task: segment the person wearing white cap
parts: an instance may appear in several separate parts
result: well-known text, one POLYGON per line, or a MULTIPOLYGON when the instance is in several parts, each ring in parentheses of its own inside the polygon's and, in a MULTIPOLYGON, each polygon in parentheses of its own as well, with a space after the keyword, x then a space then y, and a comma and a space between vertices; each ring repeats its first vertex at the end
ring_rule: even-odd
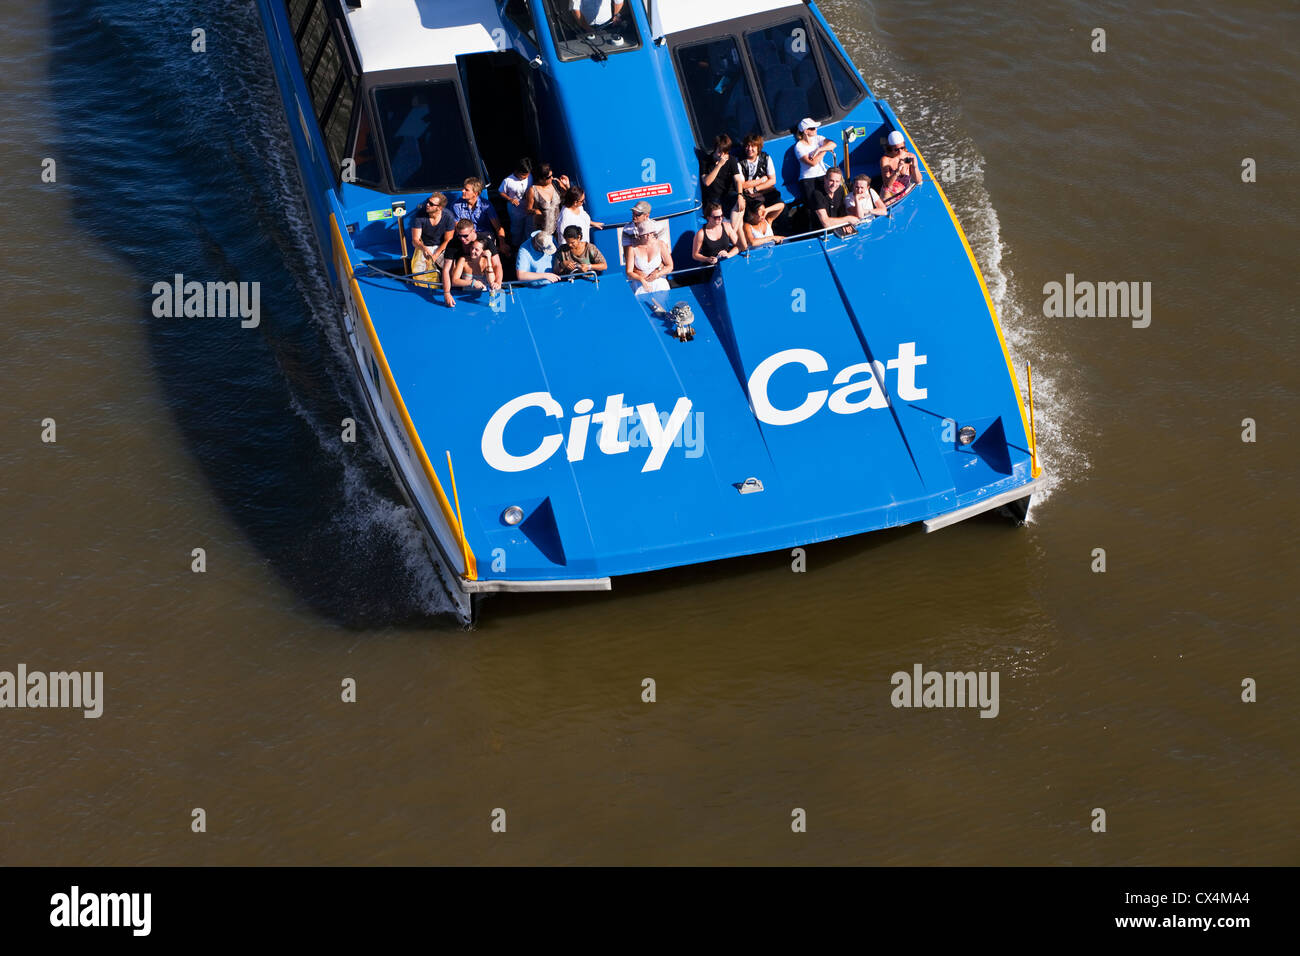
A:
POLYGON ((810 203, 814 193, 821 185, 828 168, 826 158, 828 154, 833 154, 835 147, 834 141, 820 135, 817 122, 811 118, 805 118, 799 124, 799 134, 794 147, 800 166, 800 184, 805 204, 810 203))
POLYGON ((912 187, 922 182, 922 172, 916 157, 906 149, 904 136, 900 131, 895 130, 888 135, 887 148, 881 160, 883 198, 886 204, 896 201, 912 187))
POLYGON ((544 285, 558 281, 559 277, 553 270, 556 247, 552 235, 542 230, 532 232, 531 240, 520 247, 516 262, 516 273, 519 280, 533 283, 537 285, 544 285))

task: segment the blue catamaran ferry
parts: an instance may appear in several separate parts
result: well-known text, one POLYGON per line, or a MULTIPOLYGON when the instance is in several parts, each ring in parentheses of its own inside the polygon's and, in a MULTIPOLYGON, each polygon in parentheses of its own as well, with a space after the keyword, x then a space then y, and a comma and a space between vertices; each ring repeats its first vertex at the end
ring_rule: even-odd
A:
POLYGON ((399 483, 421 523, 463 616, 484 592, 609 589, 613 577, 797 546, 919 521, 929 531, 998 507, 1022 522, 1040 481, 1031 424, 989 294, 951 206, 890 107, 874 97, 814 2, 766 0, 258 0, 316 237, 341 301, 339 314, 360 387, 399 483), (586 193, 578 230, 600 254, 557 230, 558 182, 544 183, 543 162, 586 193), (865 174, 886 201, 845 220, 831 193, 836 163, 846 182, 865 174), (728 159, 726 139, 752 142, 775 177, 751 193, 728 159), (605 269, 579 268, 556 280, 540 274, 568 251, 573 262, 604 259, 605 269), (518 245, 529 248, 528 280, 513 278, 518 245), (528 186, 530 213, 504 203, 528 186), (523 156, 534 158, 533 177, 513 178, 523 156))

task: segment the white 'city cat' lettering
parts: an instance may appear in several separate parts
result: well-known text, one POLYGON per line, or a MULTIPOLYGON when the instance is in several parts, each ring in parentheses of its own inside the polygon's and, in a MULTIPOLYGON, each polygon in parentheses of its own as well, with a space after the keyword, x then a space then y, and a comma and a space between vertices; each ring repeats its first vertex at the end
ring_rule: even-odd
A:
MULTIPOLYGON (((545 435, 529 454, 515 455, 505 450, 504 437, 507 425, 518 413, 528 408, 539 408, 548 416, 558 419, 564 418, 564 408, 547 392, 533 392, 512 399, 493 414, 482 435, 481 448, 485 461, 498 471, 517 472, 531 469, 550 459, 565 441, 560 433, 545 435)), ((633 416, 634 409, 623 404, 624 394, 608 395, 603 411, 590 414, 595 405, 591 399, 581 399, 574 407, 574 416, 569 429, 567 457, 571 463, 585 458, 590 423, 598 425, 597 448, 606 455, 623 454, 631 450, 630 441, 619 436, 626 433, 621 423, 633 416)), ((678 398, 666 424, 662 424, 656 405, 652 403, 638 404, 635 409, 650 445, 650 452, 641 470, 645 472, 659 470, 693 407, 689 398, 678 398)))
POLYGON ((882 385, 886 370, 898 370, 896 395, 905 402, 927 398, 928 390, 916 386, 915 371, 918 366, 926 364, 927 356, 916 354, 916 343, 900 343, 897 358, 888 361, 850 365, 837 373, 830 384, 843 386, 832 393, 827 389, 809 390, 802 402, 790 409, 778 409, 772 403, 768 394, 769 383, 777 371, 788 366, 802 366, 807 373, 828 372, 829 366, 821 354, 809 349, 789 349, 772 355, 757 366, 749 379, 749 392, 755 415, 761 422, 771 425, 793 425, 808 419, 825 405, 836 414, 851 414, 870 409, 888 408, 888 398, 882 385), (862 392, 866 393, 863 397, 850 400, 862 392))
MULTIPOLYGON (((551 459, 565 445, 568 462, 582 461, 588 450, 591 425, 597 426, 596 447, 605 455, 622 455, 632 450, 623 423, 637 415, 651 447, 641 472, 659 471, 694 406, 688 397, 678 398, 665 424, 654 402, 625 406, 623 393, 607 396, 603 409, 594 413, 595 401, 584 397, 574 404, 566 438, 563 429, 531 438, 531 449, 522 455, 505 450, 505 433, 514 418, 526 409, 540 409, 545 415, 561 421, 566 415, 563 406, 547 391, 523 394, 505 403, 491 416, 482 434, 481 450, 486 463, 500 472, 519 472, 532 469, 551 459)), ((866 362, 846 366, 831 379, 837 390, 809 387, 803 400, 793 408, 775 408, 767 392, 773 376, 790 366, 801 366, 807 376, 829 371, 827 360, 815 350, 798 348, 781 351, 760 362, 749 378, 748 387, 754 414, 760 422, 770 425, 793 425, 806 420, 826 406, 833 413, 844 415, 888 407, 889 399, 883 384, 888 370, 897 370, 895 395, 904 402, 925 399, 929 391, 916 385, 916 368, 927 363, 926 355, 917 355, 915 342, 900 343, 897 357, 886 362, 866 362)), ((512 447, 530 447, 518 434, 512 435, 512 447)))

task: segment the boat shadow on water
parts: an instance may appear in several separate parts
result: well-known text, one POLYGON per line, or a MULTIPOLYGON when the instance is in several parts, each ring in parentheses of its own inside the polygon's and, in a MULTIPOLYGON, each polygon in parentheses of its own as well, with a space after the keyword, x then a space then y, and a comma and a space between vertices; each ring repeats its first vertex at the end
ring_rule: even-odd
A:
POLYGON ((300 187, 253 4, 206 10, 182 1, 161 15, 120 4, 54 4, 49 82, 56 114, 60 182, 71 194, 77 241, 98 242, 124 261, 139 287, 138 315, 153 367, 178 432, 226 514, 279 578, 314 612, 347 629, 367 629, 416 621, 436 627, 459 628, 448 598, 378 448, 368 439, 369 422, 333 330, 335 300, 323 276, 297 193, 300 187), (154 283, 172 284, 178 274, 187 282, 243 283, 252 318, 156 316, 154 283), (209 53, 190 51, 190 20, 207 27, 209 53), (356 420, 356 442, 343 441, 344 419, 356 420))

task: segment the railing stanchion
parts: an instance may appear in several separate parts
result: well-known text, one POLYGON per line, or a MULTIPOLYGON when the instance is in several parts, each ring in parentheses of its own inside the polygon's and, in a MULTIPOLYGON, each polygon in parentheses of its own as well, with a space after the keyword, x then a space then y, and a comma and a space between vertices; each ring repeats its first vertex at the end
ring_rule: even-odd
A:
POLYGON ((1037 452, 1036 429, 1032 379, 1032 364, 1027 363, 1027 387, 1029 404, 1030 422, 1031 475, 1034 479, 1041 476, 1043 470, 1039 467, 1037 452))
POLYGON ((461 545, 466 577, 469 578, 470 572, 468 546, 459 501, 457 486, 450 451, 446 450, 446 454, 455 505, 459 536, 461 545))

